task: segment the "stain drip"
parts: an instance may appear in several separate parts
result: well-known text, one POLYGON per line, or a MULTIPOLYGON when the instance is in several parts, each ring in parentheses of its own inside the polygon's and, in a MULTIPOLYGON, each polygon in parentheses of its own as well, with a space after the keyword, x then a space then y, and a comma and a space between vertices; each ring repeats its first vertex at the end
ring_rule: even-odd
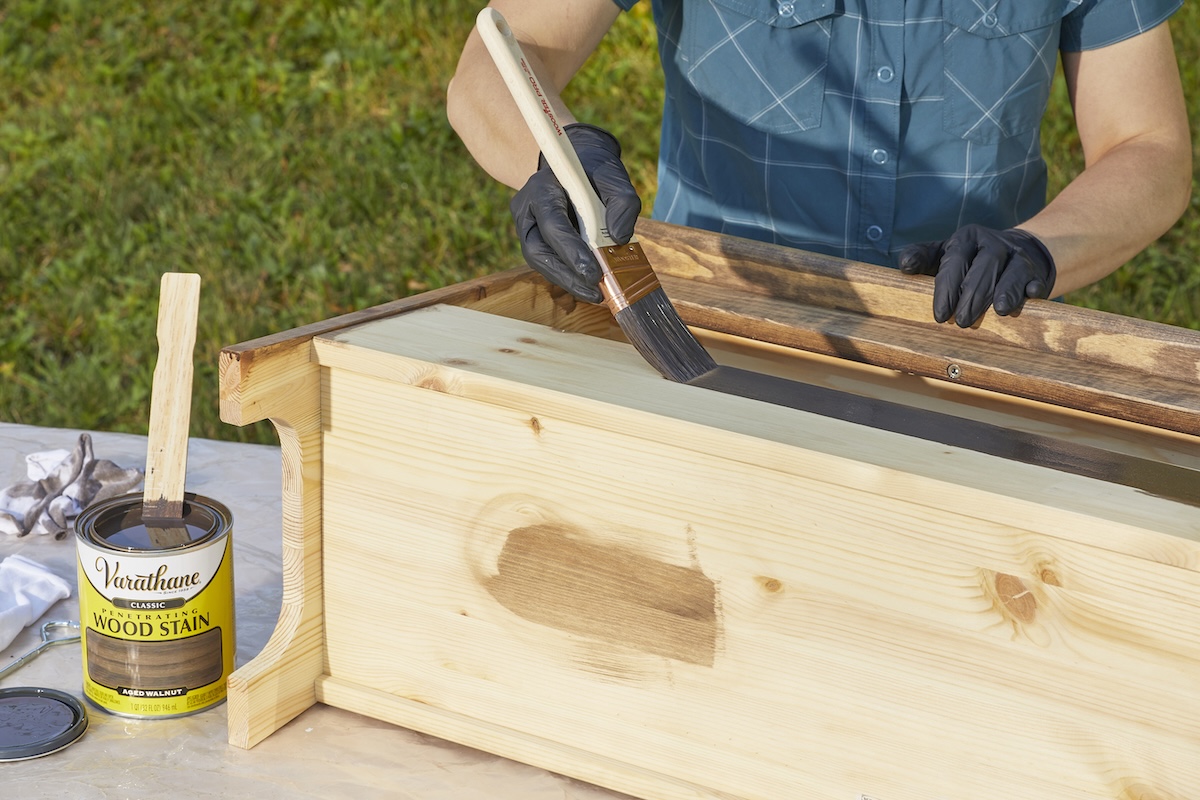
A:
POLYGON ((562 525, 540 524, 511 530, 499 555, 496 574, 485 579, 485 587, 496 600, 517 615, 532 622, 640 652, 706 666, 714 663, 718 631, 715 584, 698 569, 666 563, 620 546, 583 538, 576 529, 562 525))

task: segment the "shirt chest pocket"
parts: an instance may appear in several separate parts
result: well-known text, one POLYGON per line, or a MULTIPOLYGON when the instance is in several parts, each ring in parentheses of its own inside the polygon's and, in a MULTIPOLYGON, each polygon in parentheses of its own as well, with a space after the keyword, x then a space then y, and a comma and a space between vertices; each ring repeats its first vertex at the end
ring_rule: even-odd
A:
POLYGON ((681 4, 683 18, 676 63, 686 80, 705 101, 752 128, 769 133, 792 133, 820 126, 830 42, 830 17, 836 9, 835 0, 705 0, 681 4))
POLYGON ((1062 14, 1067 3, 1042 0, 986 0, 982 2, 943 0, 944 122, 947 132, 963 138, 985 143, 995 143, 1038 127, 1046 108, 1055 71, 1062 14))

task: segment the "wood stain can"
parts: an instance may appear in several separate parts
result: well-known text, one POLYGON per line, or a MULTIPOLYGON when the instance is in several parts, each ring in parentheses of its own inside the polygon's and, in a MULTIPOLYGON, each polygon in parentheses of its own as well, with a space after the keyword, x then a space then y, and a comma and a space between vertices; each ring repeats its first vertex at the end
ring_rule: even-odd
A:
POLYGON ((141 521, 142 493, 118 496, 89 506, 76 520, 84 695, 95 706, 117 715, 141 718, 168 718, 197 713, 224 701, 235 654, 234 606, 232 568, 232 516, 220 502, 190 493, 185 494, 182 523, 168 528, 148 527, 141 521))

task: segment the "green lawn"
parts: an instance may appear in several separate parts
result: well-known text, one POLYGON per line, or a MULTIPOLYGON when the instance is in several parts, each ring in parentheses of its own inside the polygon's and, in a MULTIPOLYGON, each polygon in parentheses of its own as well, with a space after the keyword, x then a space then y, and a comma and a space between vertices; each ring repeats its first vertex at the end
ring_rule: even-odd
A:
MULTIPOLYGON (((217 409, 217 357, 220 347, 520 263, 507 212, 508 193, 474 165, 444 119, 444 88, 480 2, 358 2, 127 0, 7 0, 0 13, 0 420, 41 425, 145 433, 154 360, 158 277, 164 270, 195 271, 203 276, 192 435, 274 442, 269 424, 239 429, 220 422, 217 409)), ((582 118, 602 120, 622 139, 635 183, 652 203, 660 90, 648 3, 617 24, 618 28, 566 96, 582 118)), ((1193 210, 1168 236, 1118 273, 1070 301, 1200 329, 1200 224, 1193 210)), ((1045 127, 1056 187, 1078 166, 1078 151, 1061 91, 1045 127)), ((1189 3, 1173 24, 1179 53, 1200 53, 1200 13, 1189 3)), ((1200 82, 1194 57, 1183 60, 1193 128, 1200 131, 1200 82)))

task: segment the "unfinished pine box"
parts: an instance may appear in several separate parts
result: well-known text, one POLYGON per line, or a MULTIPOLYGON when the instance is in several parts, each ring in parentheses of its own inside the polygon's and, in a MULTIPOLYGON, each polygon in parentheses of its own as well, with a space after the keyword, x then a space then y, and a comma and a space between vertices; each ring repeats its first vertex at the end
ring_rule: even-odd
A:
POLYGON ((1169 498, 1138 488, 660 379, 637 355, 602 308, 577 304, 522 268, 228 348, 222 354, 222 414, 233 425, 270 418, 278 430, 283 456, 283 609, 265 650, 229 679, 230 742, 250 748, 315 702, 327 703, 645 798, 747 800, 1014 800, 1191 800, 1200 794, 1200 509, 1185 496, 1200 464, 1200 334, 1049 302, 1032 302, 1018 318, 989 317, 969 331, 930 321, 931 280, 643 220, 638 231, 670 297, 720 363, 1063 441, 1158 465, 1177 483, 1169 498))

